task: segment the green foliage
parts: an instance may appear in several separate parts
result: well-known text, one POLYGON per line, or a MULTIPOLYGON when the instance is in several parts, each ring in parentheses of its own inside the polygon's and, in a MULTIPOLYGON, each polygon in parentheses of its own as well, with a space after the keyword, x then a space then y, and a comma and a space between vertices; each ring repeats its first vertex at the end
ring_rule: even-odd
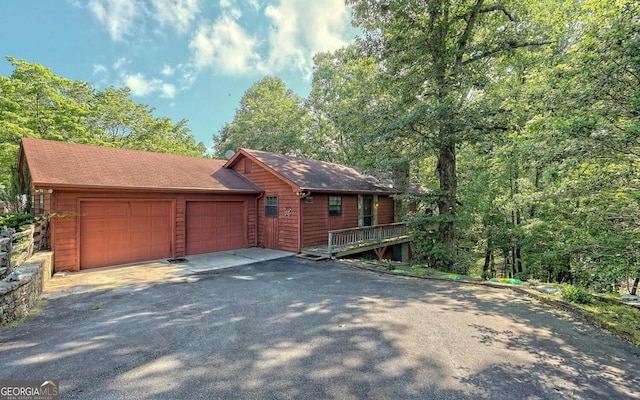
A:
POLYGON ((409 222, 412 229, 412 237, 413 243, 412 247, 414 262, 419 264, 422 263, 426 264, 429 268, 441 271, 463 274, 467 274, 469 270, 469 264, 467 260, 459 254, 450 252, 442 242, 438 228, 438 224, 442 222, 442 216, 432 215, 431 210, 422 210, 412 215, 409 222))
POLYGON ((23 230, 28 225, 34 223, 34 218, 31 214, 27 214, 14 212, 12 212, 5 214, 0 214, 0 226, 5 227, 19 231, 23 230))
POLYGON ((213 138, 215 155, 222 159, 228 150, 236 151, 241 148, 247 148, 285 154, 305 154, 303 138, 308 132, 310 124, 310 117, 302 99, 288 89, 280 78, 265 77, 246 91, 236 112, 233 122, 225 125, 213 138))
POLYGON ((97 90, 88 82, 70 80, 53 74, 51 70, 41 65, 7 57, 14 69, 10 77, 0 76, 0 185, 9 182, 12 168, 16 166, 20 139, 26 137, 110 146, 196 156, 203 156, 207 148, 201 143, 196 143, 184 120, 175 124, 167 118, 156 118, 153 114, 154 109, 142 104, 137 104, 129 98, 130 90, 126 88, 97 90))
MULTIPOLYGON (((422 2, 407 0, 380 3, 372 0, 349 0, 354 10, 354 22, 365 31, 365 38, 360 43, 363 50, 376 58, 381 66, 376 91, 387 95, 374 97, 380 115, 374 134, 382 138, 392 148, 409 148, 413 158, 437 157, 436 170, 439 193, 437 212, 442 218, 438 225, 439 234, 436 239, 440 244, 428 252, 438 255, 437 262, 445 264, 453 262, 462 221, 458 212, 459 198, 458 150, 467 143, 472 143, 489 138, 501 130, 496 128, 508 114, 493 90, 505 72, 514 67, 503 63, 517 50, 550 43, 545 36, 545 32, 534 23, 521 23, 521 18, 527 19, 530 10, 521 3, 510 2, 496 7, 487 6, 482 2, 429 0, 422 2)), ((447 269, 453 268, 453 264, 443 265, 447 269)))
POLYGON ((591 304, 593 301, 593 296, 585 289, 579 286, 565 285, 562 289, 562 298, 567 301, 574 303, 581 304, 591 304))

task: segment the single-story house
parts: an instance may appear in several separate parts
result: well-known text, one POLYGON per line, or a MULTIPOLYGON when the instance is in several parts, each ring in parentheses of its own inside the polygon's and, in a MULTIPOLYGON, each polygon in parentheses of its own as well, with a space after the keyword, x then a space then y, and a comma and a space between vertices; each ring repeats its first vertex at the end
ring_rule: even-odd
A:
POLYGON ((18 169, 24 192, 30 193, 35 214, 50 215, 50 246, 54 253, 54 271, 71 271, 154 259, 183 257, 194 254, 257 246, 296 252, 310 246, 326 244, 329 230, 390 223, 394 222, 394 195, 398 193, 389 183, 364 174, 355 168, 326 162, 241 148, 227 161, 28 138, 21 141, 18 169))

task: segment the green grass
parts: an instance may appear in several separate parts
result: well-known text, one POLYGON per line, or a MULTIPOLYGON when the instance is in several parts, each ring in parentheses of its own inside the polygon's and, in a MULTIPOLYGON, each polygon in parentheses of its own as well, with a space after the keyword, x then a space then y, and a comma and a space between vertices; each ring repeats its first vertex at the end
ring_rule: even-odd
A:
POLYGON ((379 263, 372 260, 365 260, 371 262, 371 267, 381 271, 386 271, 396 273, 396 274, 445 279, 456 280, 481 281, 480 277, 469 275, 454 274, 437 270, 424 266, 417 265, 411 266, 404 264, 386 262, 379 263))
POLYGON ((596 300, 591 304, 579 306, 585 310, 585 316, 595 324, 628 340, 636 346, 640 348, 640 309, 633 306, 622 304, 613 304, 606 302, 596 300))

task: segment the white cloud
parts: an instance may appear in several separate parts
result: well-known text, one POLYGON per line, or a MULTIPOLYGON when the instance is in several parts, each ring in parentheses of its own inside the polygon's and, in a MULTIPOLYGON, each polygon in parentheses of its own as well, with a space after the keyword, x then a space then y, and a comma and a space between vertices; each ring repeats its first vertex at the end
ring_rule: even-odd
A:
POLYGON ((196 74, 195 67, 191 64, 178 64, 175 69, 178 71, 177 76, 179 76, 180 90, 185 90, 190 88, 195 83, 196 79, 196 74))
POLYGON ((131 91, 131 95, 137 97, 142 97, 157 94, 159 97, 171 99, 175 97, 177 90, 174 84, 166 82, 157 78, 147 78, 143 73, 133 73, 135 74, 122 73, 120 77, 124 85, 128 87, 131 91))
POLYGON ((149 95, 153 92, 157 91, 162 81, 155 79, 148 80, 142 73, 136 73, 131 75, 125 74, 123 76, 123 80, 125 85, 131 89, 131 94, 134 96, 138 96, 140 97, 149 95))
POLYGON ((295 68, 310 76, 312 69, 312 58, 315 53, 320 52, 334 50, 346 45, 344 35, 350 26, 348 9, 342 0, 309 1, 305 0, 280 0, 279 4, 268 6, 265 10, 265 14, 271 21, 271 28, 269 36, 269 57, 267 63, 270 69, 278 71, 284 69, 295 68))
POLYGON ((200 12, 199 0, 151 0, 152 9, 151 13, 151 17, 161 24, 161 26, 171 26, 179 33, 185 33, 189 31, 192 23, 200 12))
POLYGON ((90 0, 87 6, 96 19, 107 29, 112 40, 116 41, 120 41, 126 36, 131 35, 135 25, 134 23, 139 16, 142 9, 135 0, 90 0))
POLYGON ((162 27, 169 26, 179 33, 183 34, 189 31, 192 24, 200 13, 200 0, 89 0, 87 8, 91 13, 107 30, 112 40, 121 41, 128 37, 134 36, 148 19, 158 24, 162 27))
POLYGON ((162 75, 167 76, 171 76, 174 74, 175 70, 176 69, 172 67, 166 64, 165 64, 162 69, 161 72, 162 75))
MULTIPOLYGON (((320 1, 298 0, 278 0, 265 8, 263 17, 269 27, 259 40, 257 34, 250 34, 256 26, 249 27, 246 22, 256 23, 253 18, 243 18, 239 5, 239 0, 218 0, 222 15, 215 23, 200 26, 189 44, 197 71, 209 67, 223 74, 235 75, 256 73, 271 74, 289 70, 302 72, 308 79, 311 75, 313 66, 313 55, 318 52, 334 50, 346 45, 345 37, 350 29, 350 15, 349 10, 342 0, 324 0, 320 1)), ((258 0, 244 0, 244 6, 259 11, 262 6, 258 0)))
POLYGON ((240 9, 235 0, 219 0, 219 6, 221 10, 223 16, 229 16, 237 20, 242 17, 242 13, 240 9))
POLYGON ((176 89, 174 85, 169 83, 162 83, 160 87, 160 97, 167 98, 174 98, 174 97, 176 93, 176 89))
POLYGON ((94 76, 98 75, 105 74, 107 73, 107 69, 104 65, 100 64, 94 64, 93 73, 94 76))
MULTIPOLYGON (((264 74, 276 74, 285 71, 302 72, 308 79, 311 75, 313 66, 312 56, 317 52, 334 50, 346 45, 351 30, 349 8, 340 0, 217 0, 219 13, 213 23, 202 18, 203 9, 209 9, 210 4, 199 0, 88 0, 86 7, 107 30, 115 42, 139 36, 154 23, 161 28, 165 27, 182 34, 190 32, 188 47, 192 55, 188 64, 170 66, 166 64, 159 72, 163 82, 171 77, 175 86, 165 91, 168 96, 191 86, 198 71, 208 68, 225 75, 264 74)), ((114 70, 124 73, 130 61, 123 58, 112 65, 114 70)), ((154 29, 153 32, 162 33, 167 29, 154 29)), ((132 78, 135 85, 141 83, 132 78)), ((147 84, 154 79, 146 79, 147 84)), ((128 77, 139 77, 135 74, 128 77)))
POLYGON ((122 69, 125 65, 129 64, 130 62, 126 57, 122 57, 120 58, 114 62, 113 67, 114 70, 118 70, 122 69))
POLYGON ((209 67, 228 75, 237 75, 249 72, 260 58, 256 51, 257 40, 252 37, 230 16, 224 16, 211 25, 202 25, 192 39, 189 46, 193 53, 195 67, 199 70, 209 67))
POLYGON ((260 9, 260 2, 259 4, 258 0, 248 0, 248 2, 256 11, 260 9))

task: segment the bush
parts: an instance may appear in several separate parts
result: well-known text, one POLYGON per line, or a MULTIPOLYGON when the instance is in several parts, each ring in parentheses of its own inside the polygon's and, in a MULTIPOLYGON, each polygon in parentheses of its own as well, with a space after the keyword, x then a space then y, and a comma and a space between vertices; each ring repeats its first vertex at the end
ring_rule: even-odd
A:
POLYGON ((0 226, 6 227, 20 231, 26 226, 34 222, 34 216, 30 214, 19 213, 15 212, 4 214, 0 214, 0 226))
POLYGON ((593 298, 591 294, 585 289, 577 286, 565 285, 562 289, 562 298, 567 301, 574 303, 581 304, 590 304, 593 302, 593 298))

